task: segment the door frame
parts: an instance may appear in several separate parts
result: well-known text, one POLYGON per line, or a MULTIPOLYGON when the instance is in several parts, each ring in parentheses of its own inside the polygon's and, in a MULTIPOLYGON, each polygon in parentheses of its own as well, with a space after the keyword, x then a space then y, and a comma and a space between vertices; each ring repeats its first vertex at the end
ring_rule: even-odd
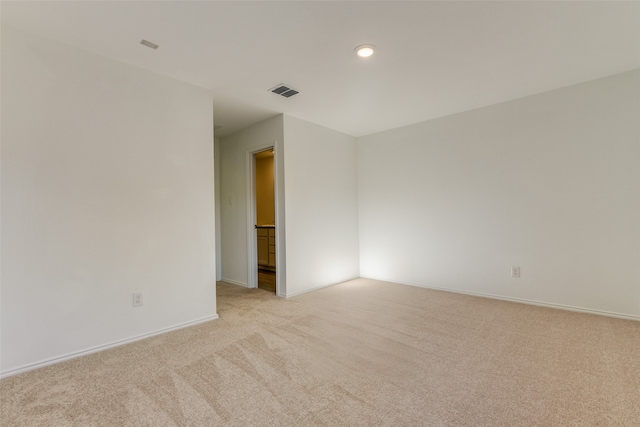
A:
POLYGON ((276 239, 276 295, 281 296, 286 295, 285 289, 284 270, 284 239, 280 236, 284 236, 283 229, 284 224, 281 218, 281 211, 280 207, 284 205, 282 198, 283 193, 279 177, 279 173, 281 167, 278 154, 277 141, 271 142, 251 147, 246 152, 247 209, 247 268, 248 288, 258 288, 257 236, 255 227, 256 223, 256 184, 255 155, 260 152, 272 149, 274 153, 274 196, 276 239))

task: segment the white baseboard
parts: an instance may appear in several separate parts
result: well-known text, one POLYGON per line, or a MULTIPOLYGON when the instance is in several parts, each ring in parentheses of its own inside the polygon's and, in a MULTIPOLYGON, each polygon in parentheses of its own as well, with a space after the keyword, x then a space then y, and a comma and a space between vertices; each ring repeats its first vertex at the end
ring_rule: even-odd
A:
POLYGON ((0 373, 0 379, 8 377, 22 373, 62 362, 95 353, 138 341, 158 335, 177 330, 214 320, 219 318, 218 314, 213 315, 201 318, 188 322, 161 329, 148 333, 113 342, 60 356, 30 364, 25 365, 0 373))
POLYGON ((364 279, 368 279, 400 284, 410 286, 462 294, 512 302, 571 311, 585 313, 631 320, 640 321, 640 316, 619 313, 587 308, 573 306, 525 299, 471 291, 456 289, 440 287, 414 283, 397 281, 372 277, 361 277, 364 279))
POLYGON ((222 278, 221 281, 231 284, 240 286, 249 288, 248 287, 248 285, 249 284, 238 281, 226 278, 222 278))
POLYGON ((342 283, 357 279, 360 277, 353 277, 355 278, 351 278, 328 284, 322 285, 296 292, 292 293, 288 293, 285 295, 277 295, 280 296, 284 296, 285 298, 289 298, 297 296, 324 288, 336 285, 342 283))

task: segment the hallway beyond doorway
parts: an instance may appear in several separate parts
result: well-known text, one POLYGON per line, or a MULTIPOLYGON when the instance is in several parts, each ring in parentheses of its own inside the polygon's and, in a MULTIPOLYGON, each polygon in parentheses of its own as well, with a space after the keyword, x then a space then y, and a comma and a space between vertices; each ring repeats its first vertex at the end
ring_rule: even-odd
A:
POLYGON ((261 289, 273 292, 276 292, 276 272, 258 268, 258 288, 261 289))

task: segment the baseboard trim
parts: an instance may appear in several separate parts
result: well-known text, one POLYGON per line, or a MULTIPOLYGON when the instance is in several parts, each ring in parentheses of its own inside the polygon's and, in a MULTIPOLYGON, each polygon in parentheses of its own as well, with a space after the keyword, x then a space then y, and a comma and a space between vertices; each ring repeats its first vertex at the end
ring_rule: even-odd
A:
POLYGON ((0 373, 0 379, 6 378, 12 376, 44 367, 70 360, 124 345, 155 336, 214 320, 219 318, 218 314, 208 316, 162 329, 106 344, 93 347, 83 350, 25 365, 0 373))
POLYGON ((240 286, 248 288, 248 285, 249 284, 238 281, 226 278, 222 278, 221 281, 231 284, 240 286))
POLYGON ((526 304, 544 307, 584 313, 624 319, 629 320, 640 321, 640 316, 587 308, 573 306, 555 303, 544 302, 540 301, 498 295, 457 289, 440 287, 414 283, 389 280, 363 276, 362 278, 400 284, 410 286, 436 290, 486 298, 526 304))
MULTIPOLYGON (((353 280, 360 278, 358 277, 352 277, 354 278, 350 278, 324 285, 317 286, 313 288, 307 289, 300 291, 292 293, 288 293, 285 295, 277 295, 280 296, 284 296, 285 298, 289 298, 301 295, 328 287, 332 286, 353 280)), ((376 280, 378 279, 373 279, 376 280)))

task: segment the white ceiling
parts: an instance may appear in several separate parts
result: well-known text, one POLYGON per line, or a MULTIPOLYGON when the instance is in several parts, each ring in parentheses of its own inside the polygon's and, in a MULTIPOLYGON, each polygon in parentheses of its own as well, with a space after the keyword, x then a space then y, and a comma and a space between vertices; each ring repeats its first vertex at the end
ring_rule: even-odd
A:
POLYGON ((355 136, 359 136, 479 107, 625 71, 640 67, 640 2, 389 2, 300 1, 296 2, 86 1, 21 2, 1 1, 1 22, 210 89, 214 94, 215 123, 223 126, 216 134, 221 137, 281 112, 355 136), (353 47, 366 42, 379 47, 375 56, 365 60, 355 57, 353 47), (267 91, 281 82, 290 85, 301 92, 288 100, 267 91), (157 52, 139 44, 142 38, 161 45, 157 52))

